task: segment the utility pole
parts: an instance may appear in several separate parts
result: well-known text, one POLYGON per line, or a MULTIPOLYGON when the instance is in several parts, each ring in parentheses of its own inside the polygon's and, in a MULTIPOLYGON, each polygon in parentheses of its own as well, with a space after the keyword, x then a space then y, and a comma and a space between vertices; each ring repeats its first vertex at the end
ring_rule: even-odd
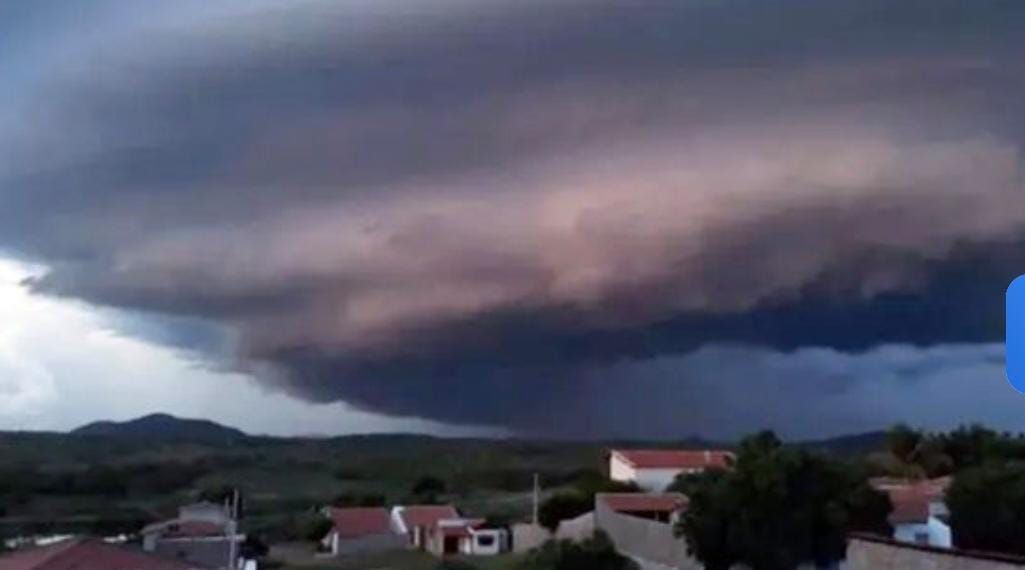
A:
POLYGON ((534 481, 533 488, 533 525, 539 525, 539 512, 540 490, 540 485, 539 474, 535 472, 533 480, 534 481))
POLYGON ((237 488, 234 488, 232 494, 229 521, 227 527, 229 547, 229 555, 228 566, 229 570, 237 570, 238 545, 236 539, 237 535, 239 502, 239 493, 237 488))

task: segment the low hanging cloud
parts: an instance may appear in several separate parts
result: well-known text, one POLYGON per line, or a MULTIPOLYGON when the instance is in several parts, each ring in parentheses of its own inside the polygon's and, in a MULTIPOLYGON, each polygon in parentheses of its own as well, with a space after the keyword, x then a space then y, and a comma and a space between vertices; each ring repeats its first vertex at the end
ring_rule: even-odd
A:
MULTIPOLYGON (((749 2, 558 5, 444 2, 426 9, 414 3, 229 3, 216 7, 184 2, 160 18, 118 6, 93 13, 103 38, 69 32, 36 63, 48 70, 23 81, 9 103, 23 112, 0 127, 0 247, 48 265, 49 273, 28 283, 36 292, 212 323, 231 333, 230 363, 266 384, 313 401, 343 400, 376 411, 466 423, 490 423, 531 430, 534 402, 596 389, 590 378, 620 371, 610 383, 632 386, 643 363, 679 359, 682 376, 704 377, 709 367, 690 368, 686 356, 707 345, 744 344, 759 350, 871 350, 887 344, 939 346, 1000 340, 1002 288, 1025 267, 1025 180, 1022 169, 1024 67, 1020 60, 1022 9, 1006 4, 838 2, 828 9, 787 1, 771 14, 749 2), (440 400, 454 393, 466 395, 461 403, 440 400)), ((206 351, 223 358, 223 343, 211 341, 206 351)))

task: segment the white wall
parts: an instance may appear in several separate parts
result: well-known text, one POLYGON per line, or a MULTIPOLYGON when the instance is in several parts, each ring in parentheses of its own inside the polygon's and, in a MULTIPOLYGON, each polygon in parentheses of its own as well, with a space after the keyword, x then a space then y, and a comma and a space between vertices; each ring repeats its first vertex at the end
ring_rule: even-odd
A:
POLYGON ((618 454, 613 453, 610 457, 610 479, 614 481, 625 482, 623 483, 634 481, 636 476, 634 469, 619 457, 618 454))
POLYGON ((701 469, 691 469, 687 470, 676 468, 644 468, 636 469, 625 461, 614 452, 610 457, 610 479, 615 481, 636 483, 643 490, 653 492, 660 492, 665 490, 674 480, 680 474, 684 472, 699 472, 701 469))
POLYGON ((894 526, 894 539, 902 542, 922 544, 939 547, 948 548, 952 547, 952 536, 950 527, 940 520, 934 517, 930 517, 926 523, 904 524, 899 524, 894 526), (918 540, 920 535, 927 537, 927 542, 923 543, 918 540))
MULTIPOLYGON (((635 481, 640 488, 646 491, 657 492, 664 491, 671 484, 677 476, 685 471, 682 469, 675 468, 673 469, 637 469, 635 481)), ((696 472, 697 470, 685 470, 691 472, 696 472)))

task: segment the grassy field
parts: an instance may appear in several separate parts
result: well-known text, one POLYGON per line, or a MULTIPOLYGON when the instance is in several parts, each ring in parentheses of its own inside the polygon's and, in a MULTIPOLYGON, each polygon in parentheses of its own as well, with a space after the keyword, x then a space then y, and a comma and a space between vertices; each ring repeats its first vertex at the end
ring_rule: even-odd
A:
POLYGON ((177 442, 158 442, 48 434, 0 433, 0 535, 33 534, 37 532, 127 530, 144 522, 173 514, 176 506, 226 486, 240 487, 245 499, 245 528, 274 540, 291 538, 287 532, 294 519, 343 495, 358 496, 375 495, 392 505, 410 501, 414 484, 426 475, 440 479, 445 488, 438 498, 454 504, 470 516, 516 518, 528 514, 533 474, 537 472, 548 489, 567 484, 586 473, 603 470, 605 446, 597 443, 575 443, 445 439, 416 436, 367 436, 321 439, 252 438, 220 445, 177 442))
MULTIPOLYGON (((575 442, 475 439, 444 439, 412 435, 376 435, 327 438, 285 438, 251 437, 216 443, 43 433, 0 433, 0 537, 56 532, 110 534, 136 530, 144 523, 173 515, 178 505, 237 486, 245 496, 243 530, 271 542, 295 540, 296 521, 343 495, 360 500, 370 496, 389 505, 416 502, 412 491, 418 480, 428 476, 441 480, 445 489, 436 498, 456 505, 465 515, 508 520, 524 519, 530 511, 533 476, 538 473, 547 493, 605 471, 607 449, 618 446, 699 447, 717 445, 693 440, 650 442, 575 442)), ((877 440, 861 436, 837 441, 845 452, 862 448, 877 440)))

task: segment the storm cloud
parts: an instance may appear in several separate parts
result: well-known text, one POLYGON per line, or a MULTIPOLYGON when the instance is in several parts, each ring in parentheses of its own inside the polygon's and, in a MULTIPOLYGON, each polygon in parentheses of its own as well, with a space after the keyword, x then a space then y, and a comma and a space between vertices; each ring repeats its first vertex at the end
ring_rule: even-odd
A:
MULTIPOLYGON (((616 416, 598 401, 643 403, 622 395, 631 391, 657 399, 735 410, 742 393, 722 387, 713 401, 695 387, 720 373, 709 359, 801 358, 820 353, 876 361, 895 347, 929 356, 991 350, 1002 337, 1002 290, 1025 266, 1025 174, 1023 170, 1025 7, 1020 2, 884 1, 498 2, 183 2, 143 9, 130 3, 97 3, 72 19, 46 3, 11 16, 53 40, 23 31, 5 45, 13 76, 0 99, 0 247, 49 269, 26 284, 37 292, 215 326, 230 342, 191 332, 161 335, 301 399, 347 402, 382 413, 562 433, 571 427, 546 421, 538 400, 594 418, 616 416), (649 369, 674 369, 652 385, 649 369)), ((771 372, 754 366, 722 382, 763 386, 771 372)), ((707 426, 671 422, 651 433, 707 426)), ((829 384, 828 369, 799 368, 829 384)))

